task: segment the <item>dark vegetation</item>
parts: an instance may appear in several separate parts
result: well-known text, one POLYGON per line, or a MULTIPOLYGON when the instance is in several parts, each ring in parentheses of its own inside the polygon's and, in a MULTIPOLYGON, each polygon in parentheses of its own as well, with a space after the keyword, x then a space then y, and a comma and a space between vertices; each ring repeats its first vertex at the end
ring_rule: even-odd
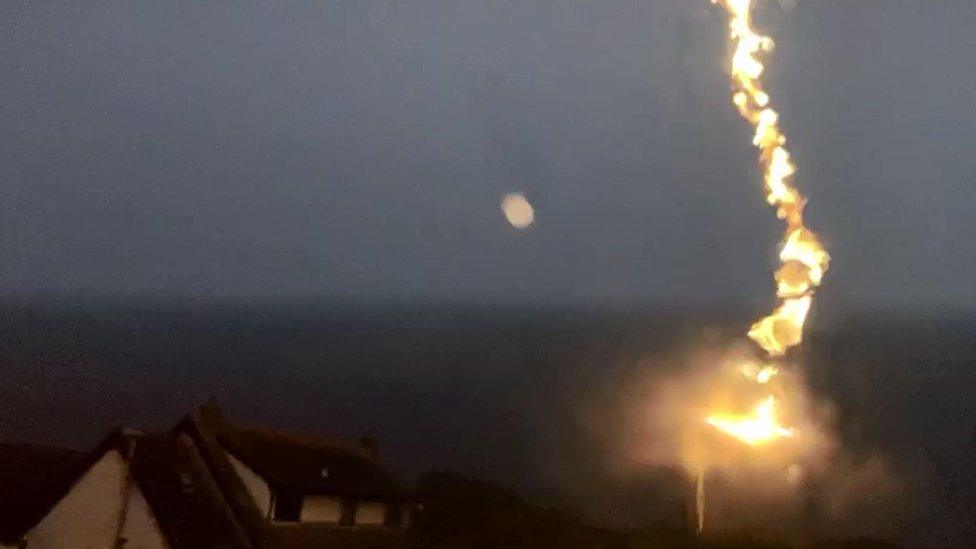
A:
MULTIPOLYGON (((453 473, 435 471, 425 475, 419 480, 416 493, 423 510, 412 533, 416 547, 436 549, 464 548, 469 549, 532 549, 543 547, 566 549, 645 549, 668 548, 709 549, 788 549, 792 546, 782 541, 760 539, 747 534, 705 540, 697 539, 685 524, 681 529, 663 526, 612 530, 589 525, 569 513, 528 503, 514 492, 494 483, 472 479, 453 473)), ((894 545, 868 537, 843 540, 814 540, 813 546, 828 549, 892 549, 894 545)))

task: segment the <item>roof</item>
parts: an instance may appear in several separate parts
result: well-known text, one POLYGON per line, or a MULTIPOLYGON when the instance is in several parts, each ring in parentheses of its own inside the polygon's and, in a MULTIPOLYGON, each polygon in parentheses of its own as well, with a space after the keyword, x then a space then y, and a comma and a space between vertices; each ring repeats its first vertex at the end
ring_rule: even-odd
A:
POLYGON ((132 476, 144 495, 170 547, 177 549, 204 547, 227 549, 245 549, 252 546, 235 520, 221 493, 189 437, 173 434, 144 435, 138 432, 115 430, 88 453, 34 445, 0 444, 0 532, 0 542, 14 544, 45 516, 71 489, 84 474, 109 451, 116 451, 129 462, 132 476))
POLYGON ((394 528, 371 531, 324 528, 313 525, 279 527, 266 520, 226 456, 231 454, 249 465, 275 489, 295 489, 302 493, 326 493, 363 498, 394 499, 403 493, 393 479, 369 454, 354 442, 297 435, 235 425, 220 417, 215 421, 190 414, 170 432, 157 434, 115 430, 90 452, 85 453, 33 445, 0 444, 0 543, 14 544, 41 519, 106 452, 116 450, 129 462, 131 475, 145 497, 170 547, 177 549, 208 547, 223 549, 245 549, 253 547, 319 547, 325 541, 351 547, 405 547, 405 533, 394 528))
POLYGON ((190 438, 179 434, 156 434, 141 436, 136 443, 131 463, 132 474, 147 500, 170 547, 176 549, 206 547, 233 549, 251 547, 251 543, 237 522, 190 438))
POLYGON ((282 547, 297 548, 329 546, 394 549, 408 546, 406 532, 396 528, 368 529, 348 529, 312 524, 278 524, 268 521, 258 508, 239 475, 228 459, 231 455, 245 463, 264 478, 273 489, 296 489, 304 493, 329 493, 364 498, 395 499, 403 493, 388 473, 383 470, 369 452, 363 450, 356 441, 307 436, 239 425, 225 419, 218 409, 210 405, 186 417, 174 428, 173 433, 185 435, 191 439, 237 521, 255 547, 282 547), (322 468, 330 469, 328 478, 322 479, 322 468))
POLYGON ((32 444, 0 443, 0 495, 0 543, 12 544, 42 517, 76 476, 78 471, 86 462, 87 454, 79 451, 32 444))
POLYGON ((391 475, 386 471, 368 454, 353 444, 335 439, 317 438, 264 429, 238 426, 225 422, 225 426, 217 435, 217 440, 225 450, 262 476, 269 484, 280 490, 293 490, 305 493, 326 493, 366 498, 392 499, 400 497, 403 492, 391 475))

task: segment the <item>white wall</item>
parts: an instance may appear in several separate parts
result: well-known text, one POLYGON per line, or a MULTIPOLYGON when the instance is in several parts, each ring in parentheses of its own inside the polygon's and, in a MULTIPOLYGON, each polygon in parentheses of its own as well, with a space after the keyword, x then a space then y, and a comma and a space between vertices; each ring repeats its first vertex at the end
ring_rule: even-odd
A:
POLYGON ((228 459, 243 482, 260 510, 263 516, 268 517, 270 508, 271 494, 269 487, 265 481, 251 469, 228 453, 226 453, 228 459))
POLYGON ((125 549, 164 549, 168 546, 152 511, 139 487, 134 485, 131 490, 124 525, 122 529, 122 537, 126 539, 125 549))
POLYGON ((303 500, 300 518, 301 522, 329 523, 338 524, 342 515, 342 504, 340 498, 325 496, 305 496, 303 500))
POLYGON ((118 531, 118 522, 120 518, 127 473, 127 464, 120 454, 114 450, 108 452, 78 480, 65 497, 57 503, 45 518, 26 535, 29 549, 61 549, 65 548, 90 549, 111 549, 114 545, 118 531))
POLYGON ((360 501, 356 509, 355 522, 356 525, 383 525, 385 517, 385 507, 382 503, 376 502, 360 501))
MULTIPOLYGON (((119 522, 123 517, 122 510, 128 476, 128 464, 116 450, 108 452, 85 473, 71 489, 33 529, 25 535, 30 549, 113 549, 120 531, 119 522)), ((121 536, 127 539, 125 549, 166 549, 167 543, 149 506, 137 485, 132 483, 126 503, 125 522, 121 529, 121 536)))

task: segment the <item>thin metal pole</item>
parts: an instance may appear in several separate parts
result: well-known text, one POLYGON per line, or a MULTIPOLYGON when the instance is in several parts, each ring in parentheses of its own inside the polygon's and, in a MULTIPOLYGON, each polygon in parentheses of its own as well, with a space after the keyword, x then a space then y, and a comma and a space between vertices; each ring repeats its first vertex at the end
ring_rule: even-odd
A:
POLYGON ((705 514, 705 472, 700 472, 696 477, 696 515, 698 532, 699 536, 703 533, 705 514))

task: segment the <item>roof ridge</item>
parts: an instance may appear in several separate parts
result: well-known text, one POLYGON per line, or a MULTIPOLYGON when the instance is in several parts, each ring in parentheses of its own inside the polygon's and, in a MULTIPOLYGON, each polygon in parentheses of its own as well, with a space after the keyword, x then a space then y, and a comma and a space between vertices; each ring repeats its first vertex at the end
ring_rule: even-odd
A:
POLYGON ((243 529, 249 542, 255 546, 261 546, 264 538, 264 526, 263 519, 250 497, 241 497, 247 495, 245 486, 226 460, 226 451, 217 440, 220 433, 211 431, 204 425, 198 413, 192 412, 182 418, 172 429, 173 434, 183 433, 190 437, 203 464, 208 470, 225 502, 229 505, 235 520, 243 529))
POLYGON ((208 513, 213 524, 222 523, 220 539, 230 547, 244 548, 254 546, 234 512, 192 437, 185 432, 151 433, 140 439, 133 460, 132 476, 152 510, 163 534, 172 547, 197 547, 206 537, 205 528, 200 528, 201 524, 189 530, 182 523, 180 505, 192 501, 197 514, 203 510, 208 513), (173 482, 179 482, 180 490, 174 490, 173 482))
POLYGON ((272 437, 303 446, 325 448, 341 451, 370 461, 374 461, 373 457, 363 448, 357 439, 338 436, 331 436, 286 430, 277 428, 226 421, 226 425, 239 433, 250 433, 272 437))

